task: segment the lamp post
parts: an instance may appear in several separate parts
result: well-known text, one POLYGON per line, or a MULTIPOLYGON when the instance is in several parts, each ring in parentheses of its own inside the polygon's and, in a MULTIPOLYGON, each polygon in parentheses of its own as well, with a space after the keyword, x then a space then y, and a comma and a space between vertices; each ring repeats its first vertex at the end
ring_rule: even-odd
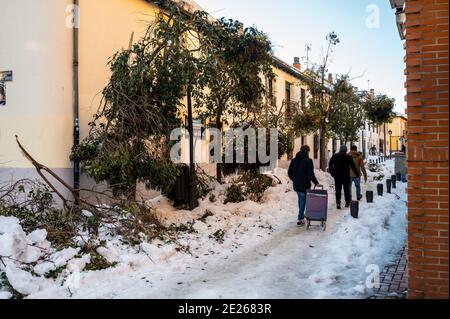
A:
POLYGON ((189 84, 187 91, 188 116, 189 140, 190 161, 189 178, 189 197, 188 201, 189 209, 192 210, 198 207, 199 203, 197 198, 197 194, 196 190, 197 186, 196 179, 194 151, 194 132, 193 125, 192 102, 192 96, 191 87, 189 84))
POLYGON ((393 132, 394 131, 390 130, 388 132, 390 138, 389 142, 390 148, 390 155, 392 158, 392 138, 393 132))

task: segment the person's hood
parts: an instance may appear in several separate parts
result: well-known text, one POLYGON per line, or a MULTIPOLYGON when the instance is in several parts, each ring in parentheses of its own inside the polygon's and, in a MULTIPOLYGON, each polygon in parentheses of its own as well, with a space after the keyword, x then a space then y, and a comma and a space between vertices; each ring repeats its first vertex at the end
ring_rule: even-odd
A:
POLYGON ((361 156, 361 154, 359 152, 355 151, 350 151, 349 154, 350 155, 354 158, 357 158, 361 156))
POLYGON ((301 160, 309 158, 309 157, 308 153, 301 151, 298 154, 297 152, 296 158, 297 160, 301 160))

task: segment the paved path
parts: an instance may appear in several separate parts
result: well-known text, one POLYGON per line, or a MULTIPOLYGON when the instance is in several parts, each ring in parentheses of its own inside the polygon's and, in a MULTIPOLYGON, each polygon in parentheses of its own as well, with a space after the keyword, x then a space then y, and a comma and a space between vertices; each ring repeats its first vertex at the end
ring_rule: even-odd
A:
POLYGON ((403 248, 399 253, 398 258, 394 264, 387 265, 381 275, 380 282, 381 286, 370 299, 405 299, 407 296, 407 249, 403 248))

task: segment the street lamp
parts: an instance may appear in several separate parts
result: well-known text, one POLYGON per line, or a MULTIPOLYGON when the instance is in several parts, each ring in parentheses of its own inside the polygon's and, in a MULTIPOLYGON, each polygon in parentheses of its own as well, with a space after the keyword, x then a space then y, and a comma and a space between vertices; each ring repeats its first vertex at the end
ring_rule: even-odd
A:
POLYGON ((197 188, 196 177, 194 151, 194 136, 192 106, 192 89, 189 84, 187 91, 188 116, 189 146, 190 155, 189 164, 190 162, 189 169, 189 196, 188 200, 189 210, 193 210, 199 206, 199 201, 198 203, 196 188, 197 188))
POLYGON ((390 137, 389 143, 390 147, 390 156, 392 156, 392 139, 393 131, 391 130, 389 130, 388 133, 390 137))

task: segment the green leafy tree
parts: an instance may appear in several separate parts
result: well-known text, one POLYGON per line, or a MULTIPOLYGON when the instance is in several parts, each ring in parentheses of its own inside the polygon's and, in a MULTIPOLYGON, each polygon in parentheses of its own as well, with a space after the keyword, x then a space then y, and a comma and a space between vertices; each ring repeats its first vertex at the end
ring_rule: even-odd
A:
POLYGON ((224 114, 242 115, 252 105, 256 104, 261 91, 259 75, 269 59, 271 48, 266 36, 254 28, 243 29, 240 22, 229 20, 212 21, 206 12, 200 11, 188 15, 173 0, 157 0, 158 5, 162 8, 142 39, 128 49, 116 53, 109 62, 112 77, 103 91, 102 105, 90 124, 91 128, 89 135, 80 145, 73 150, 72 157, 81 161, 84 171, 98 182, 107 181, 116 193, 134 197, 137 183, 143 182, 166 193, 170 191, 179 173, 178 169, 170 160, 170 132, 175 128, 182 126, 185 109, 183 101, 189 90, 197 101, 196 110, 200 117, 213 117, 218 124, 224 114))
POLYGON ((380 125, 391 122, 395 115, 394 111, 395 103, 395 99, 390 98, 386 95, 382 94, 375 95, 371 93, 365 93, 363 99, 363 107, 366 113, 367 117, 372 123, 376 125, 380 125))
MULTIPOLYGON (((202 68, 202 72, 199 76, 197 85, 194 89, 194 96, 196 104, 196 112, 199 118, 210 125, 222 131, 224 124, 230 126, 238 122, 246 122, 253 112, 259 112, 264 91, 261 74, 271 74, 272 46, 267 36, 254 27, 244 28, 243 24, 238 21, 221 19, 211 23, 206 32, 208 39, 203 47, 205 57, 202 68)), ((217 164, 217 179, 221 181, 222 169, 222 164, 217 164)))
POLYGON ((196 77, 199 71, 199 62, 194 53, 196 49, 187 39, 187 35, 192 29, 192 22, 207 24, 206 13, 199 12, 192 17, 188 17, 182 13, 177 5, 170 1, 160 1, 166 10, 160 12, 155 22, 151 24, 143 38, 128 49, 116 53, 109 62, 111 73, 109 82, 103 91, 102 104, 90 125, 91 129, 89 135, 78 147, 74 148, 72 156, 80 159, 84 171, 98 182, 107 181, 117 194, 125 194, 134 199, 137 182, 143 182, 152 187, 159 188, 165 193, 169 192, 179 173, 177 168, 170 160, 170 132, 181 125, 179 113, 189 82, 196 77))
POLYGON ((359 141, 359 131, 363 126, 366 120, 366 116, 360 95, 356 94, 349 83, 349 88, 341 96, 339 101, 337 110, 331 118, 330 125, 330 129, 336 137, 346 144, 349 142, 353 143, 359 141))
POLYGON ((328 144, 328 140, 334 135, 331 128, 331 121, 340 106, 342 101, 348 93, 349 87, 349 80, 347 75, 339 76, 331 83, 328 80, 328 71, 329 63, 335 47, 341 42, 336 33, 332 32, 326 36, 327 46, 322 59, 320 63, 311 67, 311 70, 308 70, 306 82, 307 82, 311 96, 304 111, 298 114, 298 119, 295 119, 294 129, 299 131, 302 129, 308 133, 319 131, 319 137, 320 169, 325 170, 328 164, 327 153, 326 149, 328 144))

